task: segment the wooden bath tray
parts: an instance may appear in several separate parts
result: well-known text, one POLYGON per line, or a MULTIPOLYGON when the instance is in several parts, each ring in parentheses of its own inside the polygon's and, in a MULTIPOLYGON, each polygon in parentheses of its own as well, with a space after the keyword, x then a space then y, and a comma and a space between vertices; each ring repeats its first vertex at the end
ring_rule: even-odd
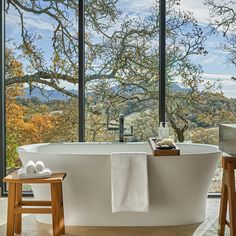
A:
POLYGON ((149 143, 152 150, 153 156, 176 156, 180 155, 180 150, 175 144, 175 148, 169 149, 158 149, 160 148, 156 147, 156 143, 155 142, 156 138, 149 138, 149 143))

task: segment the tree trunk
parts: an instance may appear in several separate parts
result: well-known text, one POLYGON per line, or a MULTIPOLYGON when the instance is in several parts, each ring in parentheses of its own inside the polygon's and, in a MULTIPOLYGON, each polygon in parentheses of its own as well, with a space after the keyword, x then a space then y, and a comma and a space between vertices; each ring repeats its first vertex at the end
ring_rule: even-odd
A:
POLYGON ((184 131, 186 130, 176 130, 177 137, 179 142, 184 142, 185 138, 184 135, 184 131))
POLYGON ((168 118, 169 118, 169 123, 170 121, 171 126, 174 130, 177 136, 179 142, 184 142, 185 139, 184 134, 184 133, 186 129, 186 127, 181 129, 182 128, 178 128, 176 124, 174 119, 171 119, 170 115, 168 118))

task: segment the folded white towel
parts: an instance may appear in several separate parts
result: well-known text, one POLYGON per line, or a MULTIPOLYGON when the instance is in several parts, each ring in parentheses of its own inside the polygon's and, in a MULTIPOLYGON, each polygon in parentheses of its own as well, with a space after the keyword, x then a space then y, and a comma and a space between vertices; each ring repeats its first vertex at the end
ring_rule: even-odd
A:
POLYGON ((25 170, 26 174, 31 174, 36 172, 36 167, 34 161, 30 160, 31 161, 28 161, 25 167, 25 170))
POLYGON ((22 168, 18 170, 18 177, 22 179, 31 178, 46 178, 51 177, 52 173, 50 169, 46 168, 42 171, 38 173, 34 172, 36 173, 27 174, 25 170, 25 168, 22 168))
POLYGON ((130 211, 139 212, 147 212, 149 209, 149 198, 148 185, 147 162, 147 153, 136 152, 138 153, 111 153, 111 173, 112 195, 112 212, 130 211))
POLYGON ((38 173, 43 171, 45 168, 45 166, 43 162, 41 161, 37 161, 35 164, 36 168, 36 172, 38 173))
POLYGON ((26 173, 25 168, 20 168, 18 171, 18 176, 19 178, 24 175, 26 175, 26 173))

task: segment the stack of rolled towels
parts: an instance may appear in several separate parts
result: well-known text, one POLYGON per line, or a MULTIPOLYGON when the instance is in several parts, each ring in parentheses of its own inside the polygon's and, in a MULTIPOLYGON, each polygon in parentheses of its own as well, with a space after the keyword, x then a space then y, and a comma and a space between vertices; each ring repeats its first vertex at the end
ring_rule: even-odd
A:
POLYGON ((50 169, 45 167, 44 163, 41 161, 33 162, 35 161, 29 160, 26 165, 22 168, 18 170, 18 177, 21 178, 46 178, 51 177, 52 173, 50 169))

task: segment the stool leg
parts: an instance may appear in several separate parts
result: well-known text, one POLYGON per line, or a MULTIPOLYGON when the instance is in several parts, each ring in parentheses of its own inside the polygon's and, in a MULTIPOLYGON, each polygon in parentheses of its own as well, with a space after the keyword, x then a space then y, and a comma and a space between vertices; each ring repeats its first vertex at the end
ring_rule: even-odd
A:
POLYGON ((58 184, 59 188, 60 208, 60 232, 61 234, 65 234, 65 230, 64 217, 64 208, 63 197, 62 182, 58 184))
POLYGON ((51 183, 51 192, 52 210, 52 214, 53 232, 53 236, 60 236, 60 212, 59 195, 59 190, 58 183, 51 183))
POLYGON ((235 236, 236 234, 236 203, 235 186, 235 181, 234 168, 233 163, 230 163, 229 161, 228 168, 228 181, 229 185, 228 189, 229 201, 229 207, 230 225, 230 234, 231 236, 235 236))
POLYGON ((218 232, 219 236, 224 236, 225 230, 226 219, 227 211, 228 194, 227 189, 227 171, 228 170, 224 169, 223 170, 222 186, 221 193, 220 207, 219 222, 219 228, 218 232))
MULTIPOLYGON (((16 214, 15 217, 15 233, 20 234, 22 230, 22 215, 20 214, 16 214)), ((16 204, 19 203, 23 202, 22 201, 22 185, 23 184, 20 183, 16 184, 16 204)))
POLYGON ((14 236, 14 232, 15 218, 14 210, 15 206, 16 186, 16 184, 14 183, 9 183, 8 194, 8 207, 7 224, 7 236, 14 236))

